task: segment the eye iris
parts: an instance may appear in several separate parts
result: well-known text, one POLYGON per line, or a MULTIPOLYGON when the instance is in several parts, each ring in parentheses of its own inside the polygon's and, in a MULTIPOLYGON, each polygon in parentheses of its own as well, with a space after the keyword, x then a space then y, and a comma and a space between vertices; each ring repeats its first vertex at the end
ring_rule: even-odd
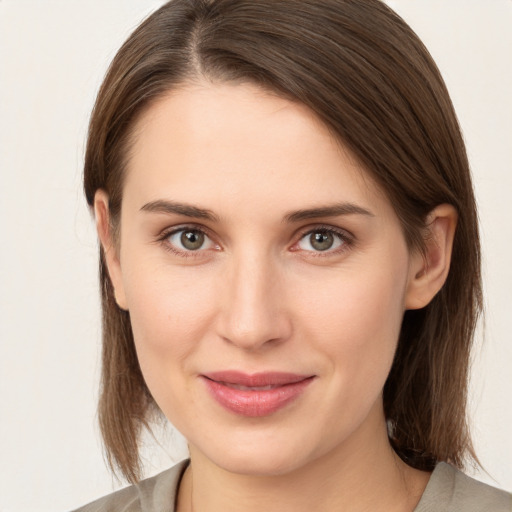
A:
POLYGON ((334 238, 332 233, 326 232, 315 232, 310 235, 310 240, 311 246, 315 249, 319 251, 324 251, 329 249, 333 246, 334 242, 334 238))
POLYGON ((196 231, 184 231, 181 235, 180 239, 183 246, 184 247, 189 250, 195 250, 200 249, 204 242, 204 234, 200 232, 196 231))

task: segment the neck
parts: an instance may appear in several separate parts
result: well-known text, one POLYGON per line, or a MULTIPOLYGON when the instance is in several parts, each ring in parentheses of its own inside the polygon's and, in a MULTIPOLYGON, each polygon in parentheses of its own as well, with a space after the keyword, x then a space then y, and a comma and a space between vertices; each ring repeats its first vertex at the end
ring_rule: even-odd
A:
POLYGON ((385 511, 410 512, 414 510, 428 481, 430 474, 414 470, 401 461, 390 447, 384 421, 372 432, 365 432, 372 425, 365 425, 362 432, 355 432, 350 440, 299 468, 284 474, 265 476, 232 473, 216 465, 192 446, 190 447, 191 463, 183 478, 178 497, 178 512, 248 512, 264 510, 268 512, 307 512, 318 510, 327 512, 343 510, 347 512, 385 511))

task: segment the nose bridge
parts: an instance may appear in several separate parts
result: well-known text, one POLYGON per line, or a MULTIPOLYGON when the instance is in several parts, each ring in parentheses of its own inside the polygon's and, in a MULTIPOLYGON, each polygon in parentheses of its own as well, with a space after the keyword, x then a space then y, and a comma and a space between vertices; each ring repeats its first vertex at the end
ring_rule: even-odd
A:
POLYGON ((221 335, 231 343, 243 348, 253 350, 258 348, 270 341, 284 340, 289 334, 289 321, 282 307, 282 295, 279 284, 280 278, 280 272, 279 265, 271 255, 261 250, 255 251, 248 248, 232 256, 230 268, 227 276, 224 294, 221 328, 221 335))

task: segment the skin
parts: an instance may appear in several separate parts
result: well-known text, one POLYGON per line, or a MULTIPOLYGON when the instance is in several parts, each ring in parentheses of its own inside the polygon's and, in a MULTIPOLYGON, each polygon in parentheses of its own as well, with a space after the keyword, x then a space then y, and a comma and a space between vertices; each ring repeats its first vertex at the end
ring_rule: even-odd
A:
POLYGON ((425 257, 408 249, 398 220, 387 198, 353 157, 306 107, 266 93, 255 86, 199 82, 173 91, 150 107, 137 123, 123 194, 120 239, 114 242, 109 229, 107 193, 99 190, 95 202, 97 225, 119 306, 130 311, 137 353, 146 382, 161 410, 189 441, 191 464, 180 485, 178 510, 222 511, 241 510, 318 511, 414 510, 430 475, 409 468, 395 455, 388 442, 381 392, 392 363, 404 310, 425 306, 442 286, 448 272, 456 215, 451 205, 441 205, 430 214, 425 257), (204 372, 237 369, 249 374, 273 370, 316 376, 299 399, 267 417, 249 418, 227 411, 211 398, 200 376, 204 372), (342 204, 360 212, 322 215, 312 218, 289 218, 293 212, 342 204), (213 219, 195 217, 161 209, 161 203, 173 201, 212 212, 213 219), (207 235, 198 250, 187 250, 181 243, 179 228, 204 230, 207 235), (334 241, 331 248, 320 252, 311 242, 311 232, 320 232, 334 241))

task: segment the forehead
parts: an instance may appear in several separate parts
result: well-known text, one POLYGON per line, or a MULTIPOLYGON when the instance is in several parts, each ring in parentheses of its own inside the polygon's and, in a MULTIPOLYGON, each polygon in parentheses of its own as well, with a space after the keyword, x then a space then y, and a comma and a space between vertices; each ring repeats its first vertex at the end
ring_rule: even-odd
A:
POLYGON ((386 201, 385 197, 355 158, 330 132, 326 126, 304 105, 279 97, 250 84, 196 84, 171 91, 152 105, 137 122, 134 132, 134 139, 125 182, 125 194, 139 204, 164 197, 200 204, 208 208, 228 207, 233 199, 243 197, 245 201, 236 205, 241 208, 278 206, 291 209, 301 207, 300 203, 355 201, 371 204, 377 201, 386 201))

